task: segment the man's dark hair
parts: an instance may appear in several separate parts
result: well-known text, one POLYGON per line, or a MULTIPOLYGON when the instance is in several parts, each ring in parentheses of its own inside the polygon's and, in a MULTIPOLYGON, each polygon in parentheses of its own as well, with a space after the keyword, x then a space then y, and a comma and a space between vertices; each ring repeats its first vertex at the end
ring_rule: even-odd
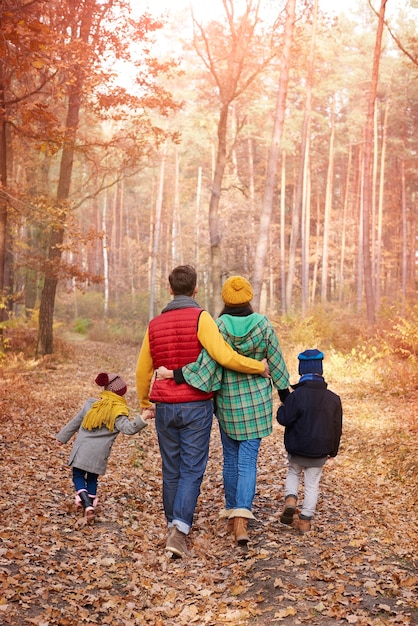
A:
POLYGON ((181 265, 173 269, 169 276, 169 282, 174 295, 183 295, 192 296, 196 287, 197 281, 197 274, 194 268, 189 265, 181 265))

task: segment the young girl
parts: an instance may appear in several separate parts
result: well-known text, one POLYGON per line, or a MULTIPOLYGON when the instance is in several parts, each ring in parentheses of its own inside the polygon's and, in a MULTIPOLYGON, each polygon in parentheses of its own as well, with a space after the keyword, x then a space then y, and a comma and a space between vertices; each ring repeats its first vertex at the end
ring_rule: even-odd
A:
MULTIPOLYGON (((77 506, 83 508, 85 518, 89 521, 93 520, 98 500, 97 495, 98 476, 105 473, 112 446, 118 434, 133 435, 148 426, 140 414, 131 422, 128 417, 129 409, 124 396, 128 388, 122 377, 114 373, 99 373, 95 380, 96 384, 104 388, 100 395, 100 399, 89 398, 79 412, 56 436, 59 445, 66 444, 77 431, 78 434, 71 451, 68 464, 72 467, 72 477, 76 493, 75 500, 77 506)), ((142 416, 149 419, 152 415, 152 409, 143 410, 142 416)))

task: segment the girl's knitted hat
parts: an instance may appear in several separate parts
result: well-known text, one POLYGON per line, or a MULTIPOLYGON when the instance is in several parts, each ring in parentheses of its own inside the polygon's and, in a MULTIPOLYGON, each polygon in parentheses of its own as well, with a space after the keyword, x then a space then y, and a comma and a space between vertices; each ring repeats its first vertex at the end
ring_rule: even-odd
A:
POLYGON ((126 383, 122 377, 115 373, 107 373, 103 372, 98 374, 95 380, 96 384, 102 387, 107 391, 110 391, 122 396, 126 393, 127 389, 126 383))
POLYGON ((299 375, 312 374, 317 374, 322 375, 323 371, 323 366, 322 362, 324 357, 324 353, 316 349, 308 349, 298 355, 299 363, 299 375))
POLYGON ((229 306, 240 305, 249 303, 253 297, 253 291, 251 285, 247 279, 241 276, 231 276, 224 282, 222 289, 222 297, 225 304, 229 306))

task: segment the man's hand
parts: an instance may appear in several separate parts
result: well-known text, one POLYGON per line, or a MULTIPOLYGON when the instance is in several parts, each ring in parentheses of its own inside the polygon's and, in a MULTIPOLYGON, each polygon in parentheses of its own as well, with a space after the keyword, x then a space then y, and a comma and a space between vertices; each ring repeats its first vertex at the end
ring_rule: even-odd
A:
POLYGON ((265 367, 264 372, 261 374, 263 377, 270 378, 270 371, 268 363, 266 358, 265 357, 262 361, 265 367))
POLYGON ((173 370, 170 370, 164 366, 160 366, 155 372, 156 378, 157 380, 172 379, 174 378, 174 374, 173 370))

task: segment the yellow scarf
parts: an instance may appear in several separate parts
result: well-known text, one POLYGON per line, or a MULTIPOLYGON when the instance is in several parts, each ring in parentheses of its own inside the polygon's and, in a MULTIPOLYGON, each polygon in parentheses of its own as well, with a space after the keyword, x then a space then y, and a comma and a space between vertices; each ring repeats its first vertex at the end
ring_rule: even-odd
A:
POLYGON ((83 419, 82 426, 85 429, 90 430, 104 426, 110 431, 113 432, 116 418, 121 415, 129 415, 129 409, 125 398, 111 391, 103 391, 101 394, 100 399, 94 403, 83 419))

